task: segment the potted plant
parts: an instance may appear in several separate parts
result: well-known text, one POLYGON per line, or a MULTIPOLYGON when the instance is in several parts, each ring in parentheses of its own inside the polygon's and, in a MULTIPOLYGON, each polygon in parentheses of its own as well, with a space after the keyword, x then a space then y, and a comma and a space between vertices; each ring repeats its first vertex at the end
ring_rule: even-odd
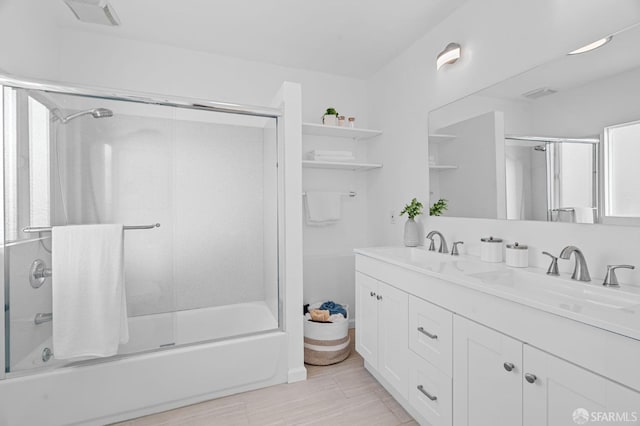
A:
POLYGON ((324 125, 328 125, 337 126, 338 124, 338 114, 336 110, 332 107, 328 108, 327 108, 322 118, 323 122, 324 125))
POLYGON ((447 211, 448 201, 445 199, 440 198, 437 202, 432 205, 429 210, 430 216, 441 216, 446 209, 447 211))
POLYGON ((405 246, 412 247, 418 246, 420 241, 418 224, 415 221, 415 217, 422 214, 423 204, 415 198, 413 198, 410 203, 406 205, 399 215, 403 216, 406 212, 408 219, 405 224, 404 233, 404 242, 405 246))

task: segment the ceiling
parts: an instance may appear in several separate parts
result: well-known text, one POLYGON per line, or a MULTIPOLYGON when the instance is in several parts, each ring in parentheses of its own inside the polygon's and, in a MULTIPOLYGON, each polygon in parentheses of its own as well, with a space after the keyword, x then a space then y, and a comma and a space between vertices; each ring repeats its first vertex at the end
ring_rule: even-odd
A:
POLYGON ((613 35, 611 42, 595 50, 586 53, 575 55, 566 55, 553 61, 541 65, 526 72, 497 84, 478 93, 484 96, 513 100, 528 101, 521 95, 530 91, 541 88, 549 88, 562 92, 586 85, 586 84, 631 70, 640 68, 640 55, 636 54, 640 40, 640 23, 630 28, 613 35))
POLYGON ((52 9, 50 16, 61 27, 162 44, 284 66, 361 78, 367 78, 439 23, 466 0, 351 0, 347 1, 329 0, 318 1, 286 0, 110 0, 121 20, 121 27, 112 27, 78 22, 62 0, 47 1, 52 9))

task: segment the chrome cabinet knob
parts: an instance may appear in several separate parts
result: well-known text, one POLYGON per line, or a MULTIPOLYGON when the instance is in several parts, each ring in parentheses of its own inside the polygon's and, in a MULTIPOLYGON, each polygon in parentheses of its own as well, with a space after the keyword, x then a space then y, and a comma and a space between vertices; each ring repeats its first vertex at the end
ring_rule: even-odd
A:
POLYGON ((513 371, 515 367, 514 363, 506 362, 503 365, 504 369, 509 372, 513 371))
POLYGON ((378 295, 377 294, 376 299, 380 301, 381 299, 382 301, 382 296, 380 295, 378 295))
POLYGON ((371 298, 372 297, 376 296, 376 293, 372 291, 370 293, 371 298))
POLYGON ((537 378, 534 374, 528 373, 527 372, 524 376, 527 382, 531 383, 532 384, 536 382, 537 378))

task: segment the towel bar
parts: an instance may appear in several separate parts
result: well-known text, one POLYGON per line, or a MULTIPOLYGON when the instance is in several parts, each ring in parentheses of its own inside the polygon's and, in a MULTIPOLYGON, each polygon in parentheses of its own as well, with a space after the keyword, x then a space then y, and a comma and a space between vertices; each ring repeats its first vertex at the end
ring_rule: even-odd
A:
MULTIPOLYGON (((344 192, 340 194, 343 196, 354 197, 358 194, 356 192, 352 191, 348 192, 344 192)), ((306 196, 307 194, 307 192, 303 192, 302 195, 302 196, 306 196)))
POLYGON ((52 321, 53 314, 51 313, 37 313, 34 318, 34 323, 37 325, 52 321))
MULTIPOLYGON (((142 225, 135 225, 123 226, 123 230, 133 230, 152 229, 158 227, 160 227, 160 223, 154 223, 156 224, 142 225)), ((25 233, 51 232, 52 227, 26 227, 21 230, 25 233)))

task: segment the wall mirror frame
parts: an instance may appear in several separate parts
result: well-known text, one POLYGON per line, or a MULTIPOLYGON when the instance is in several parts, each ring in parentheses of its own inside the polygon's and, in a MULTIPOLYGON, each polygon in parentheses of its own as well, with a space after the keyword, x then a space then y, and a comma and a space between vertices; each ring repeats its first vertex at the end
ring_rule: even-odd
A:
POLYGON ((445 216, 455 217, 549 221, 576 223, 640 226, 640 56, 635 53, 640 42, 640 23, 607 37, 607 42, 599 48, 579 54, 568 54, 429 112, 429 160, 430 204, 443 197, 449 202, 445 216))

